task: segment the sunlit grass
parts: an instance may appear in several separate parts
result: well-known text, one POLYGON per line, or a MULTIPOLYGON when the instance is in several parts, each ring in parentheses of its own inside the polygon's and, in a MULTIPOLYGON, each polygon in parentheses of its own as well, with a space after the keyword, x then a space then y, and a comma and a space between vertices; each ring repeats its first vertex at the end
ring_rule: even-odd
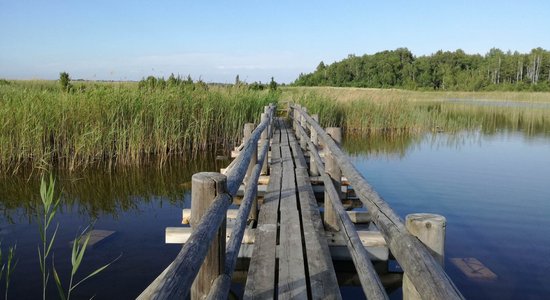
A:
POLYGON ((550 93, 485 92, 481 93, 468 93, 464 92, 450 93, 395 90, 320 87, 322 88, 286 88, 282 99, 294 101, 307 107, 310 113, 317 113, 323 126, 342 126, 348 135, 366 135, 383 133, 389 135, 414 134, 424 132, 455 132, 463 130, 479 130, 490 133, 502 129, 522 131, 529 135, 538 134, 550 134, 550 93), (465 99, 465 101, 453 101, 448 99, 465 99), (532 105, 527 105, 529 101, 536 102, 532 105), (488 101, 476 101, 480 99, 488 101))
POLYGON ((208 89, 198 85, 192 85, 152 90, 139 90, 136 83, 101 83, 75 82, 71 93, 62 92, 54 82, 44 81, 23 81, 0 85, 0 169, 3 173, 16 172, 22 167, 31 166, 40 168, 56 166, 73 170, 93 165, 134 165, 154 160, 162 164, 170 157, 176 155, 187 157, 223 143, 231 143, 241 135, 243 123, 258 121, 264 106, 277 101, 278 94, 265 91, 252 91, 245 88, 218 88, 208 89))

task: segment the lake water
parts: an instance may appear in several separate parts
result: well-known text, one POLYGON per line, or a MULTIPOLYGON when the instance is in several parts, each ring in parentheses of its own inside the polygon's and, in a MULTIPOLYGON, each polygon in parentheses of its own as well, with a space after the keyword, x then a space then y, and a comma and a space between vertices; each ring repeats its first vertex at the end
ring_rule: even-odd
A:
MULTIPOLYGON (((72 174, 57 174, 57 186, 62 189, 64 206, 52 222, 60 226, 52 251, 55 256, 55 266, 66 286, 69 280, 71 242, 79 231, 95 220, 95 229, 114 231, 112 236, 87 250, 81 268, 75 278, 81 278, 101 266, 119 257, 117 261, 104 271, 75 289, 72 299, 114 299, 133 299, 158 276, 175 257, 181 248, 181 245, 166 245, 164 241, 165 227, 181 226, 182 208, 190 206, 190 182, 192 174, 201 171, 214 171, 226 165, 227 161, 216 161, 211 156, 191 162, 174 162, 160 169, 155 166, 114 171, 110 174, 93 170, 72 174)), ((37 252, 39 236, 36 220, 36 208, 39 201, 39 178, 29 175, 23 176, 0 178, 0 200, 1 208, 0 235, 4 256, 8 246, 17 243, 17 257, 19 261, 10 284, 9 294, 11 299, 39 299, 42 295, 41 275, 37 252)), ((50 277, 48 293, 50 299, 59 299, 54 282, 50 277)))
MULTIPOLYGON (((418 212, 438 213, 447 217, 446 270, 466 297, 472 299, 542 299, 550 292, 550 137, 527 137, 520 133, 500 133, 488 136, 478 133, 464 133, 455 135, 439 134, 420 137, 374 138, 347 142, 346 148, 358 168, 384 199, 404 218, 406 214, 418 212), (451 262, 450 258, 476 258, 498 276, 496 280, 474 280, 466 276, 451 262)), ((97 217, 94 228, 115 231, 113 236, 88 250, 77 278, 120 256, 113 265, 75 290, 74 299, 88 299, 95 295, 95 299, 133 299, 170 263, 179 251, 180 245, 164 245, 164 228, 170 226, 178 226, 181 219, 181 209, 189 206, 189 182, 192 174, 201 171, 214 171, 228 164, 223 161, 217 162, 212 158, 205 158, 192 163, 174 163, 160 171, 155 167, 115 171, 109 175, 92 170, 73 174, 58 174, 58 184, 63 190, 65 205, 54 221, 60 225, 54 248, 56 268, 66 283, 70 264, 70 243, 78 231, 97 217)), ((41 297, 41 281, 37 253, 39 236, 35 219, 39 190, 39 179, 29 174, 22 176, 0 178, 0 202, 1 206, 0 235, 4 255, 8 246, 17 243, 17 257, 19 261, 10 284, 10 299, 36 299, 41 297)), ((57 299, 54 278, 50 278, 48 294, 57 299)), ((353 290, 347 295, 359 296, 353 290)), ((391 297, 399 298, 398 290, 391 297)))
POLYGON ((444 215, 447 219, 446 258, 445 269, 467 299, 545 299, 550 293, 550 208, 550 137, 527 137, 520 133, 509 133, 501 132, 490 136, 474 133, 428 135, 418 139, 401 139, 397 141, 385 141, 370 144, 361 150, 360 144, 349 140, 348 144, 355 144, 350 151, 354 163, 376 190, 403 219, 409 213, 426 212, 444 215), (467 276, 451 262, 451 258, 475 258, 497 275, 497 279, 473 279, 467 276))

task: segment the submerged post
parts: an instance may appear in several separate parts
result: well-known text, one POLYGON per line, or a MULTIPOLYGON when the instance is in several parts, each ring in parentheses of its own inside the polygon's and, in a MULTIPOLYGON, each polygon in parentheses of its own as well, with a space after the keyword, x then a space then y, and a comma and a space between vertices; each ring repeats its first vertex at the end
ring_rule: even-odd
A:
MULTIPOLYGON (((310 156, 309 154, 310 164, 309 168, 310 172, 310 176, 319 176, 319 172, 317 166, 314 156, 314 155, 311 154, 312 151, 316 151, 316 149, 310 149, 310 156)), ((315 147, 319 146, 318 145, 318 141, 317 132, 314 130, 312 125, 310 125, 310 140, 315 147)), ((315 114, 311 116, 314 121, 318 122, 318 116, 319 115, 315 114)))
MULTIPOLYGON (((444 262, 444 247, 446 224, 446 217, 436 214, 418 213, 416 214, 410 214, 406 216, 406 227, 409 232, 410 233, 418 238, 427 248, 438 263, 443 266, 444 262)), ((423 298, 418 292, 405 273, 403 277, 403 299, 410 300, 415 300, 423 298)))
MULTIPOLYGON (((257 162, 257 150, 258 146, 256 142, 252 147, 253 151, 250 160, 244 181, 245 181, 245 189, 250 184, 256 185, 252 182, 249 182, 253 169, 257 162)), ((251 135, 255 127, 255 123, 246 123, 244 126, 244 144, 246 144, 250 138, 251 135)), ((252 202, 251 207, 250 213, 247 220, 257 220, 257 216, 258 212, 257 209, 257 197, 255 197, 252 202)), ((256 195, 257 193, 257 185, 256 187, 256 195)))
MULTIPOLYGON (((191 299, 196 300, 204 298, 208 294, 212 281, 224 272, 226 244, 226 227, 225 210, 223 213, 223 220, 217 235, 212 241, 206 257, 191 287, 191 299)), ((227 180, 226 176, 219 173, 209 172, 196 173, 192 177, 192 191, 191 214, 190 223, 192 227, 197 226, 201 219, 208 209, 215 198, 219 195, 227 192, 227 180)))
MULTIPOLYGON (((325 158, 325 169, 331 178, 334 185, 340 197, 340 199, 333 199, 336 201, 341 201, 341 183, 342 172, 335 158, 331 152, 327 152, 325 158)), ((324 210, 324 222, 326 229, 334 231, 339 231, 338 223, 337 215, 332 206, 329 198, 330 196, 325 191, 324 210)), ((330 127, 326 129, 327 134, 336 142, 336 144, 340 145, 342 141, 342 133, 341 128, 337 127, 330 127)))

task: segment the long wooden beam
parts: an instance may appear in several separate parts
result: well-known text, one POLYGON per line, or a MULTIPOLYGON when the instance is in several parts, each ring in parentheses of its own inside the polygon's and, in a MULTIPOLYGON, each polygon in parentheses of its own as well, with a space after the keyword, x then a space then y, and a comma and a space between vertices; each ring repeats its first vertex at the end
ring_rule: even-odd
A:
POLYGON ((298 106, 292 105, 293 109, 299 112, 317 133, 318 138, 322 139, 323 143, 333 154, 341 168, 343 175, 348 178, 356 193, 371 213, 374 222, 384 235, 391 251, 405 271, 409 274, 412 282, 420 294, 426 299, 465 299, 442 268, 419 240, 407 231, 402 220, 380 196, 373 189, 350 161, 347 156, 321 127, 321 126, 298 106))

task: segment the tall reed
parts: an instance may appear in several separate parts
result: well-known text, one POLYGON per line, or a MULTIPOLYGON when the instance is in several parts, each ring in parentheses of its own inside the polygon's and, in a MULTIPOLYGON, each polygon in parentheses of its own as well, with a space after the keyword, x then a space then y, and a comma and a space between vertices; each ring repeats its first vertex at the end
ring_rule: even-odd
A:
POLYGON ((527 105, 523 102, 507 105, 499 105, 495 102, 432 100, 421 101, 408 99, 403 95, 397 95, 394 90, 389 90, 387 97, 381 97, 382 91, 375 91, 376 98, 367 97, 350 100, 336 100, 328 94, 324 94, 325 89, 312 89, 306 92, 287 92, 286 97, 290 94, 291 99, 307 107, 309 112, 318 114, 323 126, 342 126, 347 135, 366 135, 383 133, 387 135, 393 135, 412 134, 429 131, 438 132, 442 131, 453 132, 464 130, 480 130, 489 133, 502 129, 522 131, 528 135, 539 134, 550 134, 550 98, 546 104, 538 102, 532 105, 527 105))
POLYGON ((233 87, 209 89, 203 85, 181 86, 150 90, 139 89, 135 83, 117 84, 76 83, 72 93, 61 92, 54 82, 16 82, 0 85, 0 163, 0 172, 16 172, 24 166, 38 167, 55 165, 73 170, 93 165, 136 165, 153 159, 162 164, 171 156, 196 154, 222 142, 229 143, 241 135, 243 123, 257 121, 264 106, 277 101, 279 94, 233 87))

